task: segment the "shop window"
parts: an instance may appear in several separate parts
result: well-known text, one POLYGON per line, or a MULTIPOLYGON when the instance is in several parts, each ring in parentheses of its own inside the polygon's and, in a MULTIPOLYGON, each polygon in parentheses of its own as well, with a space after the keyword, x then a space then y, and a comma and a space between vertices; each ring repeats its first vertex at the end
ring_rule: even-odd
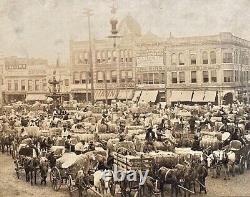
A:
POLYGON ((18 91, 18 81, 16 80, 14 80, 14 90, 17 91, 18 91))
POLYGON ((8 91, 11 91, 11 87, 12 89, 11 84, 11 80, 8 80, 8 91))
POLYGON ((33 89, 33 81, 32 80, 28 80, 28 91, 32 91, 33 89))
POLYGON ((21 90, 24 91, 26 90, 25 81, 26 80, 21 80, 21 90))
POLYGON ((112 83, 116 83, 117 81, 117 72, 116 71, 112 71, 111 74, 111 79, 112 83))

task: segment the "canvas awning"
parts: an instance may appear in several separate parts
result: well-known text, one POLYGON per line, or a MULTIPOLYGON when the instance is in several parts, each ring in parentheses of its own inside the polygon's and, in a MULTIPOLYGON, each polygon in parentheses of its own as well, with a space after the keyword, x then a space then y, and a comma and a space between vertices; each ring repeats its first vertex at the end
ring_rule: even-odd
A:
POLYGON ((193 91, 172 91, 172 95, 170 99, 172 103, 173 102, 186 102, 191 101, 192 97, 193 91))
POLYGON ((204 91, 194 91, 193 98, 192 97, 192 102, 204 102, 204 91))
POLYGON ((26 101, 45 101, 47 98, 45 94, 27 94, 26 99, 26 101))
POLYGON ((204 102, 215 102, 216 95, 216 91, 206 91, 205 93, 204 102))
POLYGON ((181 96, 181 91, 172 91, 171 99, 170 97, 171 102, 178 102, 181 96))
POLYGON ((139 100, 140 104, 142 102, 147 102, 145 103, 153 102, 153 104, 156 100, 158 95, 158 91, 142 91, 140 98, 140 102, 139 100))
MULTIPOLYGON (((105 100, 106 98, 106 94, 105 90, 96 90, 95 93, 95 100, 105 100)), ((107 90, 107 98, 110 99, 115 99, 117 94, 116 90, 107 90)))
POLYGON ((130 101, 133 97, 133 91, 131 90, 120 90, 118 94, 117 99, 122 100, 126 99, 130 99, 130 101))
POLYGON ((141 95, 141 92, 143 91, 135 91, 132 101, 136 102, 137 101, 138 101, 141 95))

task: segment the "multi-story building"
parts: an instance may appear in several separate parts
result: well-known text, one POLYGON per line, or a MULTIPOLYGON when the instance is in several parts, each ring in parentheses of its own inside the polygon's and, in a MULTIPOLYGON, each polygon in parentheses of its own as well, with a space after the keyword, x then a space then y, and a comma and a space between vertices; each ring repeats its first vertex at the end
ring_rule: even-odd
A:
POLYGON ((45 100, 46 98, 45 93, 46 95, 47 90, 46 69, 48 64, 47 60, 41 59, 33 59, 13 57, 4 58, 3 79, 3 87, 2 91, 3 97, 4 102, 7 103, 15 101, 24 101, 45 100))
POLYGON ((248 89, 250 74, 249 56, 250 54, 250 42, 232 35, 231 33, 221 33, 217 35, 177 38, 172 37, 163 43, 166 56, 166 99, 167 103, 175 102, 194 103, 203 103, 210 102, 218 104, 230 103, 235 99, 244 96, 248 89))
MULTIPOLYGON (((125 33, 115 48, 113 45, 113 40, 109 39, 99 40, 92 40, 91 48, 92 48, 93 77, 94 85, 94 97, 95 101, 104 100, 110 101, 116 99, 123 100, 132 99, 135 86, 135 71, 134 67, 135 61, 133 51, 133 37, 141 33, 139 28, 133 28, 135 24, 128 15, 121 23, 119 29, 125 33)), ((91 70, 90 66, 89 43, 88 41, 70 41, 70 58, 72 75, 71 86, 71 91, 73 98, 79 101, 89 101, 91 97, 91 70)))

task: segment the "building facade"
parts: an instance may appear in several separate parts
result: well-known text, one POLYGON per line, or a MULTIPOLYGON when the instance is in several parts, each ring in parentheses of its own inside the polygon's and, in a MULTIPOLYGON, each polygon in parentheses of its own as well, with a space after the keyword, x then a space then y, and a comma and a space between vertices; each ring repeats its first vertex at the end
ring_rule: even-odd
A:
POLYGON ((169 104, 173 102, 196 103, 205 103, 209 102, 217 104, 226 104, 230 103, 237 98, 242 98, 248 94, 248 88, 250 76, 250 67, 249 62, 250 48, 250 42, 232 35, 231 33, 219 33, 221 34, 210 36, 191 37, 181 38, 171 38, 164 42, 164 52, 166 56, 166 100, 169 104))
POLYGON ((48 64, 47 60, 39 59, 33 59, 13 57, 4 58, 3 79, 3 86, 2 91, 3 99, 4 103, 19 101, 26 101, 43 100, 47 99, 45 95, 47 91, 47 79, 46 69, 48 64))

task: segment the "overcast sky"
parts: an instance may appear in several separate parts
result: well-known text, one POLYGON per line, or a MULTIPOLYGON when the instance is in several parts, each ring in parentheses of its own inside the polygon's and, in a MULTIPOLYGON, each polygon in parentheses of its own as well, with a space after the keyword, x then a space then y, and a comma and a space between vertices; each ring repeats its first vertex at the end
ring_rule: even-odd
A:
MULTIPOLYGON (((19 56, 48 58, 53 63, 59 53, 64 62, 69 59, 69 42, 70 38, 77 40, 88 39, 87 20, 82 13, 86 7, 94 10, 94 15, 92 19, 93 30, 96 38, 102 38, 109 35, 110 29, 110 8, 112 4, 112 0, 0 0, 0 51, 5 56, 14 55, 19 56)), ((118 16, 119 20, 129 14, 133 16, 140 24, 144 33, 150 31, 162 37, 167 37, 171 31, 174 36, 208 35, 227 31, 231 32, 235 35, 250 40, 250 0, 118 0, 118 16)))

